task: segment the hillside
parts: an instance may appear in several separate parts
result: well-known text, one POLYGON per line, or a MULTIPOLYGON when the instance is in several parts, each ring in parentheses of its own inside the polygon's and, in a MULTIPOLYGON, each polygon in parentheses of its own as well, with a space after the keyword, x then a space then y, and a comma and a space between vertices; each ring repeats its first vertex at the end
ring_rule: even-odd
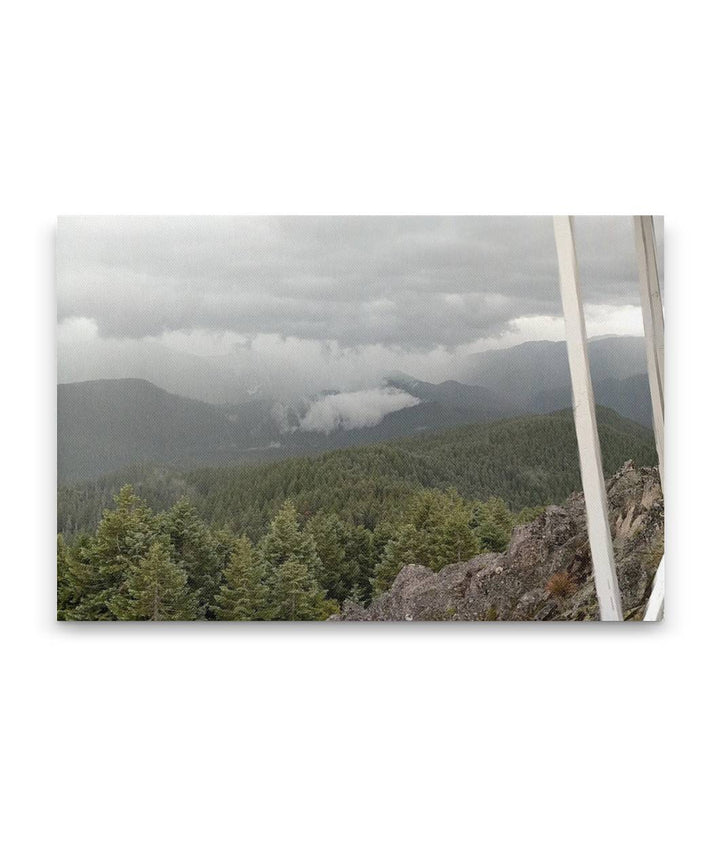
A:
POLYGON ((486 387, 466 384, 451 380, 435 384, 422 381, 408 375, 394 373, 387 378, 386 383, 397 389, 403 390, 425 402, 431 402, 464 411, 468 415, 482 421, 496 420, 520 413, 520 407, 506 396, 486 387))
POLYGON ((110 379, 58 385, 58 482, 64 484, 95 478, 126 466, 151 463, 186 469, 204 465, 265 461, 318 453, 333 449, 390 441, 400 437, 433 431, 477 421, 487 421, 518 413, 495 393, 452 382, 436 385, 413 380, 388 382, 385 389, 409 393, 405 397, 411 405, 382 416, 377 422, 357 427, 339 425, 325 431, 303 429, 303 418, 314 404, 343 399, 336 391, 328 391, 312 398, 289 403, 262 399, 222 407, 172 394, 140 379, 110 379))
MULTIPOLYGON (((226 526, 208 525, 185 497, 164 512, 154 513, 128 484, 121 489, 94 529, 68 541, 58 536, 58 618, 62 620, 323 620, 336 615, 345 620, 590 620, 598 618, 582 494, 573 494, 562 507, 550 506, 513 513, 497 497, 483 501, 462 499, 455 490, 416 490, 371 529, 342 520, 337 509, 298 512, 297 504, 286 500, 254 539, 236 535, 226 526)), ((656 468, 641 468, 628 461, 608 483, 610 521, 626 620, 641 617, 663 548, 663 500, 656 468)))
POLYGON ((208 461, 232 454, 234 440, 232 423, 212 405, 168 393, 146 381, 135 379, 110 380, 57 385, 58 483, 91 478, 130 464, 161 460, 169 464, 180 465, 187 461, 208 461))
MULTIPOLYGON (((392 521, 400 516, 409 497, 422 488, 456 488, 465 498, 482 500, 500 495, 514 509, 560 502, 580 486, 575 433, 570 410, 553 414, 518 418, 485 425, 472 425, 373 446, 327 452, 315 457, 301 457, 272 463, 201 469, 184 472, 157 466, 137 467, 79 485, 58 488, 58 530, 68 535, 93 528, 123 482, 129 482, 157 510, 168 507, 183 494, 187 494, 207 521, 257 537, 287 497, 293 500, 304 517, 320 512, 335 512, 348 522, 372 529, 381 521, 392 521)), ((605 408, 597 408, 605 471, 608 476, 630 458, 640 465, 653 465, 656 457, 651 433, 605 408)))

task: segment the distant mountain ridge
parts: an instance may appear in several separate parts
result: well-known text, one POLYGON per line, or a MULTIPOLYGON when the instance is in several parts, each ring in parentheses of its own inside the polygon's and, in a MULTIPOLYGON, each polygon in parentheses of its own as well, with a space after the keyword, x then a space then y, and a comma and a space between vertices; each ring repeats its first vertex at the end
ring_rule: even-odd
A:
MULTIPOLYGON (((593 384, 596 404, 612 408, 621 415, 649 428, 652 428, 652 405, 647 374, 642 373, 621 379, 609 377, 601 379, 593 384)), ((528 408, 533 412, 540 413, 549 413, 572 405, 572 389, 568 386, 563 388, 544 390, 534 395, 528 408)))
MULTIPOLYGON (((566 342, 531 341, 507 349, 486 351, 468 356, 457 377, 462 383, 482 386, 495 393, 504 396, 522 410, 529 413, 545 413, 572 405, 572 396, 566 347, 566 342)), ((588 351, 596 403, 613 409, 622 415, 648 427, 652 427, 652 411, 646 366, 645 343, 642 337, 606 336, 588 340, 588 351)))
MULTIPOLYGON (((234 405, 216 405, 168 392, 146 380, 129 378, 88 381, 58 385, 58 479, 60 484, 90 479, 132 464, 154 463, 183 468, 199 466, 273 460, 427 434, 462 425, 485 423, 532 413, 547 413, 570 406, 571 399, 565 342, 528 342, 514 348, 471 355, 462 370, 463 379, 431 383, 397 372, 387 374, 385 389, 404 396, 399 409, 379 415, 361 427, 339 415, 321 430, 303 417, 318 403, 332 405, 344 397, 339 390, 329 389, 311 399, 289 403, 259 396, 234 405)), ((651 426, 651 410, 642 339, 620 337, 590 341, 589 346, 596 401, 645 426, 651 426)))
POLYGON ((402 390, 427 402, 432 402, 466 410, 477 418, 484 420, 498 419, 513 415, 518 415, 521 411, 520 407, 505 396, 486 387, 465 384, 455 380, 447 380, 436 384, 425 382, 401 373, 395 373, 386 377, 386 383, 394 388, 402 390))
MULTIPOLYGON (((458 372, 458 380, 466 384, 482 386, 530 408, 534 397, 545 391, 571 388, 566 346, 565 341, 530 341, 507 349, 486 351, 468 356, 458 372)), ((587 344, 593 384, 609 378, 623 380, 635 375, 646 374, 645 344, 642 337, 617 337, 592 338, 587 344)))
MULTIPOLYGON (((301 430, 302 417, 310 403, 288 404, 265 399, 229 406, 214 405, 172 394, 146 381, 138 379, 111 379, 58 385, 58 478, 59 484, 94 478, 132 464, 157 463, 184 468, 202 465, 272 460, 340 448, 381 442, 475 422, 484 422, 517 414, 517 409, 506 405, 493 393, 467 387, 453 381, 438 385, 414 381, 401 386, 398 380, 387 383, 394 389, 409 392, 419 403, 386 414, 378 423, 358 428, 339 428, 333 431, 301 430)), ((328 397, 338 394, 332 389, 328 397)))

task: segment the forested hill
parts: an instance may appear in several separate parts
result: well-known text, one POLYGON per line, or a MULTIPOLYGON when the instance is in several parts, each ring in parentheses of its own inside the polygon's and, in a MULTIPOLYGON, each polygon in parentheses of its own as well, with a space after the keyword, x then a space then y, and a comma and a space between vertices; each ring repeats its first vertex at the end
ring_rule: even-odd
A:
POLYGON ((174 463, 187 459, 208 463, 219 450, 233 449, 233 426, 216 407, 203 402, 171 394, 146 381, 130 378, 57 385, 58 480, 60 484, 75 479, 92 478, 101 473, 117 469, 134 461, 170 460, 174 463))
MULTIPOLYGON (((70 536, 95 529, 104 508, 109 507, 120 486, 128 482, 156 510, 167 509, 182 496, 187 496, 208 524, 229 526, 237 534, 245 532, 253 539, 260 537, 285 500, 291 498, 303 520, 319 512, 336 514, 347 523, 371 529, 401 520, 412 497, 423 488, 455 488, 465 499, 484 500, 494 495, 503 498, 512 509, 558 503, 580 487, 576 440, 571 410, 552 414, 512 419, 486 425, 474 425, 378 445, 328 452, 316 457, 302 457, 272 463, 201 469, 181 473, 165 467, 147 465, 78 485, 58 488, 58 531, 70 536)), ((598 419, 606 476, 615 472, 629 458, 641 466, 653 465, 656 457, 651 432, 599 406, 598 419)))
MULTIPOLYGON (((410 378, 386 380, 383 390, 365 390, 370 402, 365 420, 353 421, 358 402, 334 389, 293 401, 257 398, 231 406, 214 405, 172 394, 141 379, 125 378, 58 385, 58 480, 61 485, 97 478, 125 467, 146 463, 161 464, 179 470, 274 461, 348 447, 390 442, 400 437, 443 430, 455 426, 507 418, 525 412, 489 390, 448 381, 442 384, 424 383, 410 378), (394 393, 405 393, 401 407, 384 410, 394 393), (379 394, 385 400, 379 405, 376 399, 379 394)), ((561 409, 562 404, 544 411, 561 409)))

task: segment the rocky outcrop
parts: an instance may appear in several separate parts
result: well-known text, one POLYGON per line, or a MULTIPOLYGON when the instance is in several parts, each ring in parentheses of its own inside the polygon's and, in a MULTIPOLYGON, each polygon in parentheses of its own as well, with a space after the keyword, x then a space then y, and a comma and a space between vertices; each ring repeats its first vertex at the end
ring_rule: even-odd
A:
MULTIPOLYGON (((594 586, 582 493, 572 495, 563 506, 549 506, 537 519, 514 530, 507 552, 500 554, 483 554, 464 562, 448 566, 436 573, 421 565, 408 565, 401 570, 390 590, 373 601, 367 608, 347 602, 337 619, 362 621, 497 620, 597 620, 599 616, 594 586)), ((664 518, 663 499, 657 469, 637 467, 628 461, 618 473, 607 481, 608 502, 617 568, 625 619, 638 619, 642 616, 662 550, 664 518)))

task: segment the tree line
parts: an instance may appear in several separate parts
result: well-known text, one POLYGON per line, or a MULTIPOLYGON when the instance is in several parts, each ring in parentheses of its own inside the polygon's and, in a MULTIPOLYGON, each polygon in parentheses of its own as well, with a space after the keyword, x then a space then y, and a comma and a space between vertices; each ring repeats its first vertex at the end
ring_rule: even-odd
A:
POLYGON ((115 495, 113 507, 104 510, 96 531, 80 533, 69 540, 58 534, 58 618, 62 620, 322 620, 338 612, 346 600, 364 603, 389 588, 404 563, 420 563, 435 570, 485 551, 500 551, 506 548, 513 526, 532 518, 542 509, 532 508, 514 514, 503 500, 493 497, 484 502, 466 500, 454 489, 420 489, 407 496, 391 521, 380 520, 373 528, 349 522, 334 512, 320 512, 303 519, 293 501, 286 499, 262 533, 254 540, 244 531, 208 523, 185 496, 166 511, 156 512, 127 484, 115 495))

